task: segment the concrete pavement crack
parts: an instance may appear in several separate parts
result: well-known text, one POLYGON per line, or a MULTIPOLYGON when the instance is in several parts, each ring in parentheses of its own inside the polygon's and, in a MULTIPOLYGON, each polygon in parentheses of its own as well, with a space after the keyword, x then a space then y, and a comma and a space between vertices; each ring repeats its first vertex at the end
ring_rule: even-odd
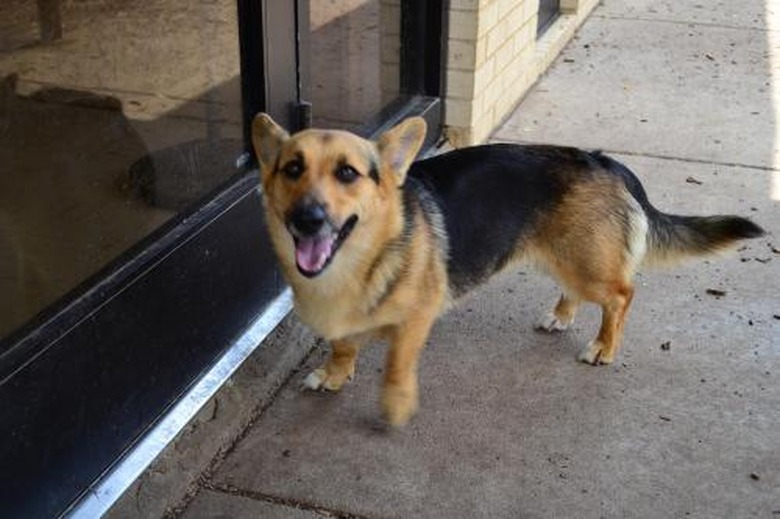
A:
POLYGON ((291 498, 286 498, 256 491, 237 488, 231 485, 217 485, 208 483, 203 487, 209 490, 233 496, 243 497, 257 501, 263 501, 277 505, 284 506, 296 509, 310 511, 340 519, 369 519, 368 516, 361 515, 336 509, 309 501, 305 501, 291 498))
POLYGON ((636 17, 608 15, 594 13, 591 18, 598 18, 604 20, 631 21, 665 23, 670 24, 690 26, 698 26, 725 29, 734 30, 743 30, 765 32, 777 32, 765 27, 755 27, 740 25, 734 25, 695 20, 680 20, 661 18, 655 18, 638 16, 636 17))
MULTIPOLYGON (((770 172, 779 172, 780 168, 753 164, 749 164, 734 162, 727 162, 668 155, 625 150, 602 148, 592 148, 573 145, 588 150, 598 150, 611 155, 622 155, 683 162, 687 163, 739 168, 770 172)), ((527 145, 542 144, 537 142, 519 139, 514 139, 504 138, 498 139, 492 138, 489 142, 505 142, 523 145, 527 145)))
POLYGON ((726 162, 692 158, 688 157, 681 157, 669 155, 638 152, 623 150, 602 149, 602 151, 609 154, 619 155, 634 156, 666 160, 670 160, 688 163, 713 165, 717 166, 732 167, 771 172, 780 171, 778 168, 767 166, 734 162, 726 162))

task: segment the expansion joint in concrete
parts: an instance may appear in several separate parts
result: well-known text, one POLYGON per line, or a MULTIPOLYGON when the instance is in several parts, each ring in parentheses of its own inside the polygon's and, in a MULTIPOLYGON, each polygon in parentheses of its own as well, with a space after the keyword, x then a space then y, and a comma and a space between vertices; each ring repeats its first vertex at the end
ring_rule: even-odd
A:
POLYGON ((593 14, 592 17, 604 20, 627 21, 645 22, 671 24, 673 25, 696 26, 732 30, 746 30, 764 32, 775 32, 770 29, 765 27, 760 27, 741 25, 723 24, 697 20, 679 20, 660 18, 643 17, 639 16, 634 17, 630 16, 598 15, 593 14))
MULTIPOLYGON (((657 154, 644 152, 616 149, 598 148, 598 150, 611 155, 620 155, 653 159, 675 161, 686 163, 738 168, 768 172, 780 172, 780 168, 757 164, 750 164, 735 162, 716 161, 708 159, 703 159, 663 154, 657 154)), ((541 143, 520 139, 510 139, 502 138, 500 142, 506 142, 523 145, 532 145, 541 143)), ((499 142, 497 139, 490 142, 499 142)))
POLYGON ((275 401, 278 394, 302 368, 316 352, 322 341, 318 340, 316 345, 310 349, 296 367, 289 372, 285 378, 274 387, 270 397, 250 412, 247 420, 230 443, 219 449, 209 464, 192 483, 189 490, 174 507, 168 509, 164 519, 173 519, 181 516, 200 492, 205 489, 217 490, 222 491, 212 483, 214 474, 222 464, 225 459, 234 451, 239 444, 249 433, 254 425, 275 401))
POLYGON ((258 501, 262 501, 276 505, 288 507, 294 509, 310 511, 339 519, 369 519, 369 517, 328 507, 323 505, 307 501, 276 496, 269 494, 248 490, 240 489, 230 485, 219 485, 209 484, 203 487, 214 492, 218 492, 234 496, 242 497, 258 501))

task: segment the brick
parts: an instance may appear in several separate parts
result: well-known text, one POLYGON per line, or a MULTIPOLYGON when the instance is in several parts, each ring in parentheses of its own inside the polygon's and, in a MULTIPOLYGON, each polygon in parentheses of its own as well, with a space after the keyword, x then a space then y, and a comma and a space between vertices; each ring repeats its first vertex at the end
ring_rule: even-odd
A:
POLYGON ((458 40, 450 39, 448 43, 447 64, 449 68, 461 70, 469 70, 473 71, 476 67, 477 57, 477 42, 471 41, 458 40))
POLYGON ((495 126, 495 119, 493 110, 491 107, 474 125, 471 134, 471 144, 478 144, 484 142, 493 130, 495 126))
POLYGON ((502 74, 507 65, 512 61, 515 55, 513 41, 510 39, 503 44, 495 53, 495 72, 498 74, 502 74))
POLYGON ((489 107, 486 101, 487 97, 487 93, 483 91, 476 96, 472 103, 472 113, 471 124, 473 124, 489 107))
POLYGON ((517 7, 521 7, 525 0, 498 0, 498 19, 501 20, 505 19, 509 13, 517 7))
POLYGON ((496 105, 494 111, 494 120, 496 125, 500 124, 504 119, 506 117, 510 114, 521 98, 523 93, 523 89, 519 88, 505 94, 496 105))
POLYGON ((495 0, 481 8, 478 13, 479 24, 478 31, 478 37, 481 37, 489 33, 499 22, 498 15, 498 2, 495 0))
POLYGON ((475 110, 475 104, 472 100, 452 99, 445 99, 445 120, 446 124, 451 125, 467 127, 473 123, 475 110))
MULTIPOLYGON (((570 37, 557 30, 548 31, 543 39, 537 40, 536 26, 539 0, 450 0, 450 28, 447 64, 447 97, 445 101, 445 124, 448 137, 455 146, 482 143, 501 121, 505 119, 532 84, 536 81, 552 55, 557 53, 570 37)), ((584 13, 595 0, 561 0, 562 9, 580 9, 584 13)), ((563 15, 560 20, 564 20, 574 15, 563 15)))
POLYGON ((527 22, 534 18, 538 17, 539 5, 539 0, 525 0, 523 4, 523 11, 524 9, 523 19, 527 22))
POLYGON ((513 46, 515 53, 521 53, 526 47, 533 46, 536 41, 536 23, 535 18, 528 22, 514 35, 513 42, 513 46))
POLYGON ((519 79, 522 74, 537 70, 536 58, 533 46, 528 46, 520 52, 515 54, 513 59, 507 66, 506 72, 502 77, 505 88, 515 88, 514 83, 519 79))
POLYGON ((453 9, 464 10, 475 11, 479 8, 480 4, 480 0, 450 0, 450 8, 453 9))
POLYGON ((498 49, 503 45, 506 39, 506 24, 500 23, 495 26, 487 35, 487 47, 486 52, 488 57, 493 56, 498 49))
POLYGON ((473 72, 454 70, 448 70, 446 73, 446 85, 448 96, 449 97, 464 99, 473 99, 475 88, 475 75, 473 72))
POLYGON ((509 66, 506 73, 502 79, 503 93, 496 103, 496 112, 500 113, 507 102, 512 103, 521 96, 523 92, 521 83, 524 76, 520 67, 511 65, 509 66))
POLYGON ((482 37, 476 41, 475 58, 475 69, 480 68, 484 64, 487 59, 487 38, 482 37))
POLYGON ((521 4, 517 4, 514 9, 507 13, 505 19, 508 26, 507 34, 513 34, 522 27, 525 23, 523 5, 521 4))
POLYGON ((472 11, 450 10, 449 17, 449 37, 454 39, 465 40, 477 40, 477 13, 472 11))
POLYGON ((474 84, 472 93, 475 92, 479 93, 491 82, 494 76, 494 57, 489 57, 482 66, 477 69, 474 74, 474 84))
MULTIPOLYGON (((482 92, 478 92, 478 95, 482 93, 482 100, 481 98, 482 108, 481 113, 489 112, 495 105, 497 101, 503 93, 501 86, 500 78, 494 78, 486 87, 482 92)), ((481 118, 479 113, 475 115, 477 119, 481 118)))

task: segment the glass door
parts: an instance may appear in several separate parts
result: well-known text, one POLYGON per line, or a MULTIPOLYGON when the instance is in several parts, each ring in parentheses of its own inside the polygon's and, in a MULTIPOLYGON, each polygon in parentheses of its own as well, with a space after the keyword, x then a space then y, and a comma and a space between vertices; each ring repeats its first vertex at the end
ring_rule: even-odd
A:
POLYGON ((314 126, 356 130, 380 113, 383 108, 397 99, 400 93, 400 52, 401 14, 400 3, 387 0, 347 0, 340 2, 307 1, 308 25, 302 29, 309 34, 303 41, 308 44, 309 58, 308 97, 312 104, 312 121, 314 126))
POLYGON ((209 2, 120 0, 73 2, 32 2, 11 0, 0 5, 3 37, 0 41, 0 164, 0 338, 4 338, 161 226, 169 222, 237 172, 236 160, 243 150, 236 6, 233 0, 209 2))
POLYGON ((245 148, 238 7, 235 1, 143 0, 11 0, 0 2, 0 467, 0 509, 9 517, 49 517, 58 515, 137 440, 221 353, 281 288, 264 235, 256 175, 241 168, 245 148))
POLYGON ((0 467, 0 510, 9 517, 58 517, 121 459, 232 346, 284 287, 265 233, 257 170, 253 170, 248 131, 254 114, 265 110, 292 131, 313 124, 346 128, 370 136, 408 115, 423 115, 429 122, 429 143, 436 141, 440 124, 439 83, 443 1, 377 0, 288 1, 284 0, 5 0, 0 3, 0 467))
POLYGON ((412 113, 421 113, 429 117, 431 136, 438 136, 440 121, 439 93, 442 34, 442 7, 440 2, 415 2, 407 0, 342 0, 334 2, 303 0, 298 2, 300 103, 302 111, 301 125, 345 129, 369 136, 382 127, 412 113))

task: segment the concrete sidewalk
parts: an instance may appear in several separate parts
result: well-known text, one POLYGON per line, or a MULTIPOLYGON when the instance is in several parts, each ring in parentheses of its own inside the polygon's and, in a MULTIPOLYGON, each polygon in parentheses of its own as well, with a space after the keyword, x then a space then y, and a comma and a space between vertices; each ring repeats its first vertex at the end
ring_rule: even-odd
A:
POLYGON ((596 10, 551 69, 494 136, 493 141, 544 142, 604 149, 629 165, 643 179, 652 201, 662 210, 681 213, 734 213, 750 216, 774 234, 751 242, 727 257, 640 276, 621 355, 613 366, 594 368, 575 361, 579 348, 597 333, 598 309, 586 306, 571 331, 553 336, 533 332, 533 323, 558 297, 553 282, 530 272, 509 272, 469 297, 437 324, 421 360, 421 412, 406 428, 390 432, 380 426, 378 401, 384 346, 369 347, 360 358, 356 380, 338 394, 300 392, 301 379, 324 360, 326 349, 318 346, 229 451, 218 456, 181 512, 185 518, 230 517, 492 517, 780 517, 780 237, 780 176, 776 168, 776 128, 770 43, 775 34, 764 1, 731 2, 608 0, 596 10))

